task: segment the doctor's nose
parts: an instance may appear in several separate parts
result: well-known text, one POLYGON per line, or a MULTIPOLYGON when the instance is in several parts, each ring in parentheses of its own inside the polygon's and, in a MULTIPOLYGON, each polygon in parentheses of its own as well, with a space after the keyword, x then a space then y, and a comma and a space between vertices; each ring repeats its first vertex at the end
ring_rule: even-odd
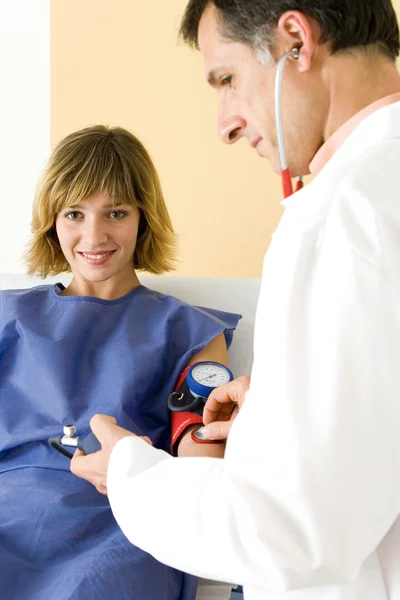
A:
POLYGON ((232 144, 239 140, 244 134, 245 129, 247 124, 243 118, 236 114, 232 113, 227 115, 220 109, 218 120, 218 130, 219 136, 222 142, 226 144, 232 144))

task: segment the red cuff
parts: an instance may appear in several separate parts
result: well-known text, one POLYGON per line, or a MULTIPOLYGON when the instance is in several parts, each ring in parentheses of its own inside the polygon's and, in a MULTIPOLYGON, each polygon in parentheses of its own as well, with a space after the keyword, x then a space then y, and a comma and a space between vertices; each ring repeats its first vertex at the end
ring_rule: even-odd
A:
POLYGON ((182 413, 171 412, 172 416, 171 421, 172 431, 171 450, 174 454, 175 445, 181 436, 188 427, 192 425, 199 424, 203 424, 202 417, 193 413, 189 412, 180 412, 182 413))
MULTIPOLYGON (((171 412, 171 451, 174 455, 175 446, 180 437, 189 426, 197 424, 203 424, 202 417, 190 412, 171 412)), ((190 368, 190 366, 183 370, 179 378, 174 391, 177 391, 184 380, 190 368)))

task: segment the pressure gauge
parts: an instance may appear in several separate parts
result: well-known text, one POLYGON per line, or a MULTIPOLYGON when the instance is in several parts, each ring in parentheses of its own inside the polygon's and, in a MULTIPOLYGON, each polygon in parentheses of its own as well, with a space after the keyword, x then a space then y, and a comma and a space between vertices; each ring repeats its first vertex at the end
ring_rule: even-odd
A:
POLYGON ((189 389, 192 395, 196 398, 208 398, 213 389, 227 383, 233 379, 233 374, 226 366, 220 363, 208 361, 203 361, 195 364, 189 369, 186 380, 189 389))

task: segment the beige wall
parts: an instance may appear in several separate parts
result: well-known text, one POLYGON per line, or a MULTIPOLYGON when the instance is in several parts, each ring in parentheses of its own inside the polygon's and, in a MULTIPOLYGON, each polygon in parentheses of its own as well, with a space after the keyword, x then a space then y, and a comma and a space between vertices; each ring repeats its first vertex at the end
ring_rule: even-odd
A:
MULTIPOLYGON (((173 222, 180 239, 180 263, 177 273, 181 275, 239 277, 260 277, 263 256, 281 214, 281 194, 279 178, 272 173, 268 162, 257 157, 244 142, 227 148, 218 140, 216 128, 217 95, 205 84, 200 55, 177 42, 177 30, 187 0, 51 0, 51 117, 52 147, 65 135, 76 129, 96 123, 122 126, 137 134, 150 151, 160 175, 173 222)), ((400 0, 395 0, 395 4, 400 13, 400 0)))

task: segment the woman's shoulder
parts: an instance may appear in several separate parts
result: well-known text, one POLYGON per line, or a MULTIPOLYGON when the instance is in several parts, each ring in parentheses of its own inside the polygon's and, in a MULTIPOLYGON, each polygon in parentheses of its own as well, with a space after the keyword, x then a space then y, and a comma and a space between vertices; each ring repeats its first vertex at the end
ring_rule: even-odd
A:
POLYGON ((19 305, 26 303, 30 304, 40 302, 40 300, 44 300, 51 296, 55 287, 54 285, 39 285, 30 288, 12 289, 8 289, 0 290, 0 298, 3 303, 19 305))
POLYGON ((234 329, 242 315, 219 310, 218 307, 204 307, 190 304, 174 296, 170 295, 148 288, 144 288, 144 296, 152 300, 153 306, 159 306, 161 310, 165 311, 171 314, 176 313, 181 319, 185 315, 191 319, 195 318, 199 322, 204 321, 217 323, 225 327, 234 329))
POLYGON ((177 311, 191 313, 194 311, 199 313, 203 311, 198 307, 190 304, 172 295, 168 294, 143 286, 142 287, 142 293, 140 297, 151 310, 157 310, 157 307, 160 311, 171 312, 177 311))

